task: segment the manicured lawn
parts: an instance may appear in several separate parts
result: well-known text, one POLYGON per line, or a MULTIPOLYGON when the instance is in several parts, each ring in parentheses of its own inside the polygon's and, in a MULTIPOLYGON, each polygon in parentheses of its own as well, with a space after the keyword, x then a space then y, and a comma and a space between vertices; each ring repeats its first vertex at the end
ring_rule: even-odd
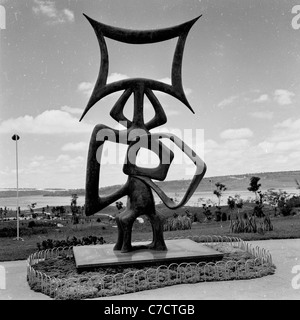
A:
MULTIPOLYGON (((71 238, 74 236, 78 238, 94 235, 99 237, 102 236, 106 242, 116 242, 117 236, 117 228, 104 219, 100 223, 95 220, 91 223, 86 223, 75 226, 70 223, 63 222, 64 226, 63 228, 39 226, 35 226, 30 231, 24 222, 23 228, 26 230, 27 235, 22 236, 22 228, 20 233, 25 241, 18 241, 14 240, 15 236, 7 237, 0 237, 0 261, 7 261, 27 259, 29 255, 37 250, 37 243, 47 239, 60 240, 66 239, 67 237, 71 238), (40 228, 44 233, 39 233, 36 228, 40 228)), ((164 234, 165 239, 177 237, 185 237, 193 235, 210 235, 235 236, 247 241, 254 240, 281 239, 292 238, 300 238, 300 214, 286 217, 279 216, 271 218, 275 230, 263 234, 255 233, 239 233, 233 234, 229 232, 230 221, 222 222, 198 222, 193 224, 191 230, 175 231, 166 231, 164 234)), ((132 241, 148 240, 152 240, 152 231, 148 224, 141 225, 136 222, 134 226, 133 237, 132 241)), ((190 212, 195 211, 201 215, 201 208, 196 208, 188 207, 190 212)), ((4 228, 8 228, 8 223, 0 223, 0 231, 4 228)), ((177 213, 181 214, 188 208, 182 208, 182 210, 176 210, 177 213)), ((168 215, 171 213, 165 210, 164 214, 168 215)), ((10 222, 9 224, 16 224, 16 222, 10 222)))

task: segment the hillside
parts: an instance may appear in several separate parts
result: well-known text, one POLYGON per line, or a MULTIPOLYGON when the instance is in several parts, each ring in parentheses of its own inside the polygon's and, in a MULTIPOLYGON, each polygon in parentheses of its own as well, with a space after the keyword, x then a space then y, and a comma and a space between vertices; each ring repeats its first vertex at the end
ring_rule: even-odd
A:
MULTIPOLYGON (((287 190, 288 189, 296 189, 296 184, 295 179, 300 180, 300 170, 298 171, 270 172, 250 174, 234 175, 220 176, 204 178, 196 191, 210 191, 214 189, 214 184, 219 182, 227 186, 227 190, 242 191, 246 191, 249 185, 250 178, 253 176, 257 176, 261 178, 260 182, 262 190, 266 190, 271 188, 287 190)), ((63 189, 48 189, 40 190, 32 189, 22 190, 19 190, 19 196, 43 195, 44 196, 69 196, 74 193, 81 195, 85 194, 85 189, 71 189, 67 190, 63 189)), ((172 181, 156 182, 165 192, 175 193, 178 192, 185 192, 190 184, 191 180, 173 180, 172 181)), ((119 189, 121 185, 114 185, 116 186, 111 186, 100 188, 100 194, 109 194, 119 189)), ((0 192, 0 197, 13 197, 17 194, 15 190, 5 190, 0 192)))

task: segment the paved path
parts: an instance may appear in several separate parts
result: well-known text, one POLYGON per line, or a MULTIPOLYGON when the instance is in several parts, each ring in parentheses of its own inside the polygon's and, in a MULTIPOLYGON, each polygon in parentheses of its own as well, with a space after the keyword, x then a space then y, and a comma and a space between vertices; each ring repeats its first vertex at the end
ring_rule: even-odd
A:
MULTIPOLYGON (((298 277, 294 281, 297 286, 300 287, 300 239, 294 239, 290 240, 272 240, 249 242, 255 245, 262 247, 270 251, 273 257, 273 261, 277 268, 275 274, 257 279, 232 281, 214 282, 172 286, 158 289, 105 298, 101 298, 101 300, 134 300, 138 299, 145 300, 198 300, 202 299, 217 300, 248 300, 252 299, 261 300, 265 299, 270 300, 300 300, 300 289, 293 288, 292 281, 296 274, 291 273, 293 268, 298 265, 298 277)), ((0 300, 51 300, 45 295, 31 291, 26 281, 26 261, 16 261, 14 262, 0 262, 0 265, 4 266, 6 270, 6 290, 0 290, 0 300)))

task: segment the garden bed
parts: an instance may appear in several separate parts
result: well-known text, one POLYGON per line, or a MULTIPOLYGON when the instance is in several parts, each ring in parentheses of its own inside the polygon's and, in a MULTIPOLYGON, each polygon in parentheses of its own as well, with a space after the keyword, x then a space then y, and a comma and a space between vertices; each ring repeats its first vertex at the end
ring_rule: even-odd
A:
POLYGON ((28 257, 28 281, 32 290, 42 292, 53 298, 63 300, 70 300, 96 298, 107 296, 124 294, 133 292, 186 283, 196 283, 206 281, 216 281, 246 279, 251 279, 273 274, 275 270, 270 253, 263 249, 257 247, 253 247, 240 239, 216 236, 202 236, 191 239, 197 242, 206 242, 206 245, 225 254, 222 259, 216 262, 187 263, 164 265, 145 265, 141 267, 121 267, 97 268, 92 271, 79 273, 76 268, 72 248, 60 248, 38 252, 28 257))

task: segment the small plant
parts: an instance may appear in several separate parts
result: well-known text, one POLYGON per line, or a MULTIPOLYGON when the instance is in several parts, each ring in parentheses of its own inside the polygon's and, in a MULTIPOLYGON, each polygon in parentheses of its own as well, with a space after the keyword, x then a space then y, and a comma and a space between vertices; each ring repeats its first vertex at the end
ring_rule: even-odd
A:
POLYGON ((205 216, 207 221, 210 221, 212 218, 212 214, 210 208, 211 210, 211 205, 202 204, 204 205, 202 205, 203 207, 203 213, 205 216))
POLYGON ((192 225, 192 221, 191 220, 187 215, 181 216, 174 212, 173 217, 170 217, 165 220, 164 225, 164 231, 168 231, 185 230, 191 229, 192 225))
POLYGON ((221 221, 222 214, 221 207, 222 206, 216 206, 215 209, 216 207, 215 214, 215 221, 219 222, 220 221, 221 221))
POLYGON ((117 201, 116 203, 116 207, 118 210, 119 211, 123 209, 123 202, 121 201, 117 201))
POLYGON ((273 231, 273 226, 270 219, 269 215, 262 214, 258 214, 258 210, 262 210, 261 206, 262 204, 262 197, 261 202, 257 201, 257 203, 254 209, 253 214, 245 213, 240 213, 240 209, 242 209, 244 204, 242 198, 236 197, 236 205, 238 212, 236 218, 231 220, 230 227, 230 231, 233 233, 259 233, 263 234, 267 231, 273 231))

